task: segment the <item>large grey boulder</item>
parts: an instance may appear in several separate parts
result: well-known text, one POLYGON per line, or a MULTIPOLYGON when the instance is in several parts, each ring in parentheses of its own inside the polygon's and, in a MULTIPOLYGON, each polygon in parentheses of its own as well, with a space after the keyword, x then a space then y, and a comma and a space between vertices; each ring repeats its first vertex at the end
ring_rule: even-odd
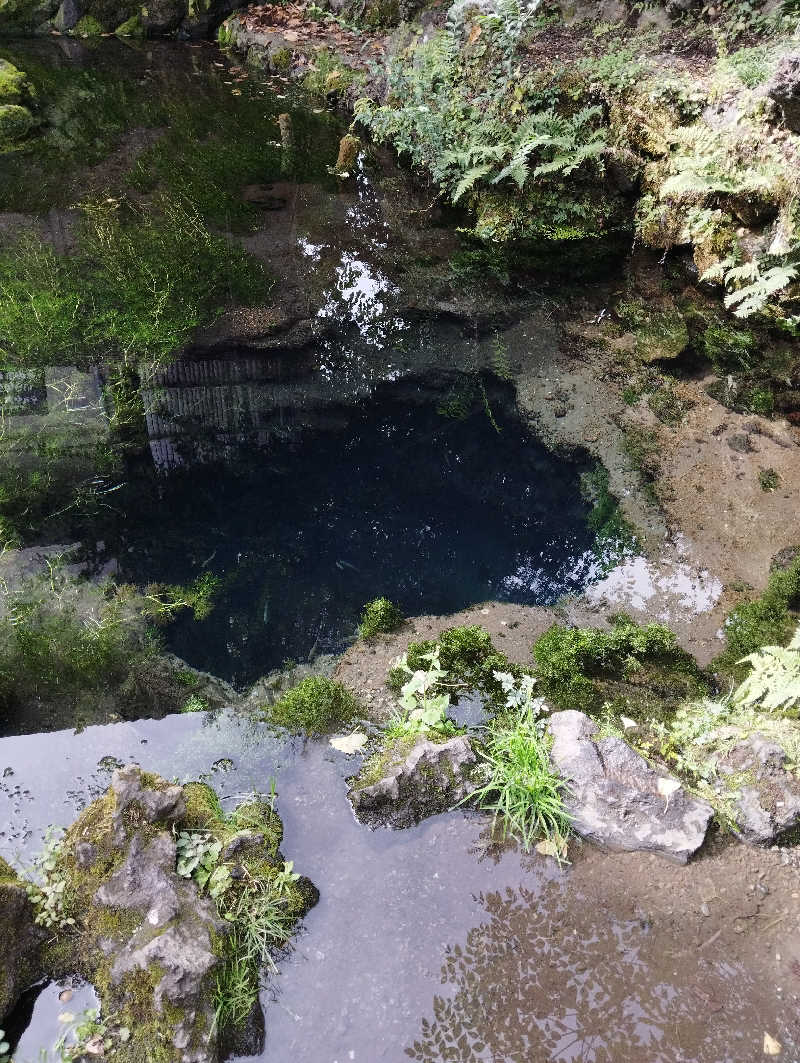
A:
POLYGON ((800 132, 800 52, 795 52, 786 56, 781 60, 766 87, 766 92, 778 106, 782 112, 786 126, 794 132, 800 132))
POLYGON ((365 782, 356 778, 349 795, 356 817, 369 826, 388 825, 397 828, 406 828, 431 815, 446 811, 471 794, 477 788, 471 777, 477 759, 468 738, 458 735, 442 743, 434 743, 421 735, 410 748, 401 742, 387 750, 380 759, 377 781, 365 782))
POLYGON ((720 760, 718 769, 721 776, 732 777, 732 786, 738 792, 734 812, 735 832, 745 842, 758 845, 771 844, 784 832, 800 824, 800 780, 786 769, 787 753, 781 746, 757 732, 737 745, 720 760))
POLYGON ((0 1024, 15 1005, 20 994, 40 976, 39 952, 46 933, 34 923, 34 913, 24 885, 5 861, 0 858, 0 1024))
POLYGON ((674 779, 653 769, 621 739, 614 737, 596 739, 598 725, 582 712, 571 710, 554 713, 548 726, 553 739, 550 761, 567 783, 566 806, 576 833, 599 844, 618 850, 655 852, 684 864, 702 845, 713 814, 711 806, 688 795, 674 779))

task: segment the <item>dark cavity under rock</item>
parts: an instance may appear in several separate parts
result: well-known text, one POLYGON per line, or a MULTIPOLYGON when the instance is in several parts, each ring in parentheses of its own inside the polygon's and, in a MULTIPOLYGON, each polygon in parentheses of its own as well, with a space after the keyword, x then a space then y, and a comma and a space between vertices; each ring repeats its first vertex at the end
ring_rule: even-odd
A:
POLYGON ((472 794, 476 787, 470 776, 477 760, 469 739, 464 736, 456 736, 443 743, 435 743, 422 736, 410 747, 401 740, 379 757, 377 768, 379 778, 366 785, 356 780, 349 794, 356 817, 369 826, 389 826, 400 829, 412 826, 428 816, 447 811, 472 794))
POLYGON ((553 766, 567 783, 566 806, 576 833, 607 848, 629 851, 637 850, 658 853, 684 864, 701 847, 713 815, 711 806, 688 795, 674 780, 655 771, 621 739, 614 737, 596 739, 597 724, 581 712, 569 710, 556 713, 550 718, 549 729, 554 739, 551 754, 553 766))

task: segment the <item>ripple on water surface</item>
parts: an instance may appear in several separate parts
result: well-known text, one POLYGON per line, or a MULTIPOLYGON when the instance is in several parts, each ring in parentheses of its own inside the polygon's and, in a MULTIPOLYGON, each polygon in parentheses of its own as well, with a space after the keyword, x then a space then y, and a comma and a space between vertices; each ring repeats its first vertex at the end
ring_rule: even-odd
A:
MULTIPOLYGON (((284 854, 321 889, 321 902, 307 917, 295 946, 263 993, 268 1029, 263 1061, 395 1063, 410 1059, 430 1063, 537 1063, 541 1061, 605 1063, 639 1060, 655 1063, 733 1063, 760 1058, 765 1025, 789 1048, 790 1037, 768 984, 760 984, 720 950, 687 947, 674 923, 639 904, 642 873, 657 878, 662 864, 634 854, 612 858, 584 848, 571 868, 493 844, 485 818, 457 813, 436 817, 407 832, 371 831, 356 824, 346 800, 344 779, 355 763, 321 742, 286 741, 259 726, 225 715, 214 721, 194 715, 87 729, 82 735, 60 733, 0 739, 0 769, 11 768, 0 789, 0 852, 17 860, 37 849, 47 821, 70 822, 81 805, 104 790, 115 763, 138 759, 149 769, 182 779, 205 777, 219 789, 228 808, 254 787, 265 791, 277 777, 278 809, 285 823, 284 854)), ((52 1004, 40 1006, 24 1042, 37 1051, 52 1039, 52 1004)))

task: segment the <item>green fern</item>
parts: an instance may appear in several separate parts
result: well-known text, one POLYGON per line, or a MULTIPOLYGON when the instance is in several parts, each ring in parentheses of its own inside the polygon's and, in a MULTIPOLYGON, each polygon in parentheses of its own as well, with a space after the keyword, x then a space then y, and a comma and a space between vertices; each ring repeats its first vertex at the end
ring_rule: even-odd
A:
POLYGON ((746 708, 757 706, 766 711, 786 710, 800 704, 800 626, 788 648, 766 646, 742 659, 739 663, 751 664, 751 672, 734 692, 731 700, 746 708))
MULTIPOLYGON (((781 291, 798 278, 798 267, 792 264, 784 264, 774 266, 761 273, 757 263, 756 270, 751 283, 737 289, 727 295, 724 300, 726 308, 736 307, 733 314, 740 318, 746 318, 764 309, 771 297, 781 291)), ((726 277, 726 286, 730 283, 732 270, 726 277)))

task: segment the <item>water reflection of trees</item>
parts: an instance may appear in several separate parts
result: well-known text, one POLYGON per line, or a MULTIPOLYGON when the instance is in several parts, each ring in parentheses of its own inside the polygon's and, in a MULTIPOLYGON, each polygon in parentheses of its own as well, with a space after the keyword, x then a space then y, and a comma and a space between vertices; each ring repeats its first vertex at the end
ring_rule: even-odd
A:
POLYGON ((448 946, 441 974, 444 991, 433 999, 433 1019, 422 1018, 420 1036, 405 1052, 420 1063, 614 1063, 625 1060, 655 1063, 697 1063, 754 1058, 761 1047, 754 1038, 759 1027, 756 1015, 749 1024, 740 1013, 740 998, 734 1012, 730 996, 734 981, 741 996, 742 972, 701 960, 702 967, 679 978, 674 963, 644 918, 617 919, 590 898, 566 908, 567 893, 556 880, 537 893, 526 889, 481 895, 488 919, 470 931, 464 945, 448 946), (734 1034, 722 1013, 721 1001, 729 1005, 747 1036, 734 1034))

